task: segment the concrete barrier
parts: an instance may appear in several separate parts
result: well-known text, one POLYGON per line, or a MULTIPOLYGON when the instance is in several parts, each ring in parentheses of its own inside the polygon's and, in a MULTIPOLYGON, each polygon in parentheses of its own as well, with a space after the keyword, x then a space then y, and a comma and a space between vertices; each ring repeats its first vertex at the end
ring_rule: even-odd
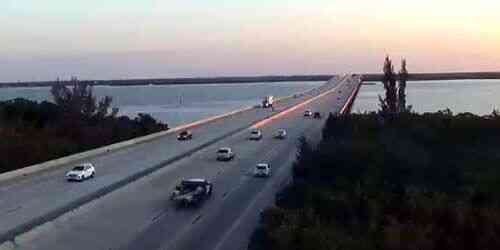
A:
POLYGON ((114 151, 127 147, 140 144, 171 134, 187 129, 196 127, 230 117, 243 112, 254 109, 254 107, 247 107, 242 109, 241 109, 224 114, 204 119, 194 122, 176 127, 168 130, 129 140, 113 144, 99 148, 79 153, 30 166, 20 169, 0 174, 0 182, 9 180, 34 174, 70 163, 79 161, 90 157, 94 157, 104 153, 108 153, 114 151))
MULTIPOLYGON (((226 119, 237 114, 257 108, 258 107, 252 106, 240 109, 223 114, 207 118, 180 126, 164 131, 137 138, 132 139, 91 150, 52 160, 45 162, 33 165, 20 169, 0 174, 0 182, 31 175, 37 173, 55 168, 70 163, 80 161, 87 158, 98 156, 98 155, 111 152, 131 146, 140 144, 171 134, 179 132, 186 129, 190 129, 213 122, 223 119, 226 119)), ((276 102, 282 102, 297 95, 301 96, 308 92, 309 92, 319 87, 314 87, 303 92, 284 97, 278 98, 277 97, 276 102)))
POLYGON ((360 81, 353 92, 352 93, 345 104, 344 105, 341 110, 340 113, 342 115, 349 113, 353 103, 361 87, 362 83, 362 81, 360 81))

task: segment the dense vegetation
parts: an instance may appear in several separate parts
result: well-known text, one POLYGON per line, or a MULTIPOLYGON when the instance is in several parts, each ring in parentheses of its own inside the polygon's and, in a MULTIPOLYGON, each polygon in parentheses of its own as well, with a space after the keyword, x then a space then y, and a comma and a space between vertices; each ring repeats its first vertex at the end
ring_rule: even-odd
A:
POLYGON ((74 81, 72 89, 62 85, 55 85, 51 90, 54 102, 36 102, 20 98, 12 100, 0 102, 0 151, 2 155, 0 159, 0 173, 17 169, 38 163, 91 149, 133 138, 168 129, 167 125, 158 122, 148 114, 140 114, 134 119, 124 116, 117 117, 118 110, 111 108, 112 99, 108 96, 97 101, 93 94, 91 86, 74 81))
POLYGON ((297 160, 293 168, 293 183, 277 196, 276 206, 263 212, 261 226, 254 235, 249 249, 297 250, 318 249, 330 250, 341 249, 406 249, 410 250, 467 249, 500 249, 500 126, 500 116, 495 111, 491 116, 481 117, 468 113, 454 115, 448 110, 435 113, 418 114, 404 113, 397 116, 388 116, 375 113, 367 114, 357 114, 339 117, 330 116, 324 128, 322 142, 314 148, 302 140, 297 160))

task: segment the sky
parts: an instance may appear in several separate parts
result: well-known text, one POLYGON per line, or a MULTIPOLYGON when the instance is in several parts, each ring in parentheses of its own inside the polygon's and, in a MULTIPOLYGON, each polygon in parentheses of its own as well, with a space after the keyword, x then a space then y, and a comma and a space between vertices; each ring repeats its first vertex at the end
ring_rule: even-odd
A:
POLYGON ((0 8, 0 81, 37 81, 76 76, 81 79, 102 79, 261 75, 320 74, 380 72, 384 57, 389 54, 398 65, 401 58, 407 58, 409 72, 476 71, 500 71, 500 1, 496 0, 398 0, 221 0, 1 0, 0 8))

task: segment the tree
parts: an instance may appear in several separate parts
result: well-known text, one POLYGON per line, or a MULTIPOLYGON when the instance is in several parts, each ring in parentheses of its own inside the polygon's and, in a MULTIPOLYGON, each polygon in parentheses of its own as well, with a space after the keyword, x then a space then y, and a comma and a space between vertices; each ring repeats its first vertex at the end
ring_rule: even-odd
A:
POLYGON ((385 93, 385 99, 379 96, 380 106, 383 113, 397 113, 398 109, 396 78, 396 74, 395 74, 393 65, 391 60, 388 55, 385 60, 383 70, 384 74, 382 80, 384 85, 385 93))
POLYGON ((313 156, 314 150, 312 146, 307 140, 305 136, 301 136, 298 140, 298 146, 297 144, 298 150, 296 156, 296 162, 295 160, 292 172, 293 170, 293 176, 295 180, 299 180, 305 178, 307 178, 309 174, 308 168, 313 161, 313 156))
POLYGON ((75 77, 71 81, 73 85, 72 89, 69 88, 64 84, 60 82, 52 86, 51 91, 54 101, 61 109, 65 115, 70 119, 88 120, 95 120, 99 121, 102 120, 108 116, 115 116, 118 112, 118 108, 113 108, 111 113, 110 113, 112 101, 112 97, 106 96, 97 102, 93 92, 92 86, 87 83, 78 81, 75 77))
POLYGON ((404 59, 402 60, 400 72, 396 75, 391 59, 387 56, 385 60, 383 70, 384 74, 382 80, 384 85, 385 93, 385 98, 379 97, 380 108, 382 113, 387 114, 396 114, 405 112, 409 111, 411 107, 406 106, 406 84, 408 77, 408 72, 406 66, 406 60, 404 59))
POLYGON ((399 77, 398 96, 398 104, 399 112, 405 112, 409 110, 409 109, 406 105, 406 93, 405 95, 406 89, 406 84, 408 77, 408 72, 406 66, 406 61, 404 58, 401 63, 401 69, 399 73, 399 77))

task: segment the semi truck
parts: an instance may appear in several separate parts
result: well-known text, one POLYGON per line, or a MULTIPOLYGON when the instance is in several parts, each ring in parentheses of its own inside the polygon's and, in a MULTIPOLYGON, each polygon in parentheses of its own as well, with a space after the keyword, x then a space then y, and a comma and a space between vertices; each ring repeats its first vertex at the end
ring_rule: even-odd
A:
POLYGON ((273 106, 274 100, 274 96, 268 96, 264 97, 264 98, 262 102, 262 107, 264 108, 268 108, 273 106))

